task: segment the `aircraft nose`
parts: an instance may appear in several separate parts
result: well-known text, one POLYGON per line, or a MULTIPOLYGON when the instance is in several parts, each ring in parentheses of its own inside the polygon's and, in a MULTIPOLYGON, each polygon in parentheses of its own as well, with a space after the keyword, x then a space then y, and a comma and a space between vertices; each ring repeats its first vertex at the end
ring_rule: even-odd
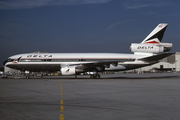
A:
POLYGON ((3 63, 4 67, 5 65, 8 61, 8 59, 4 61, 3 63))
POLYGON ((6 65, 7 62, 12 62, 14 59, 9 58, 7 59, 3 62, 3 65, 6 65))

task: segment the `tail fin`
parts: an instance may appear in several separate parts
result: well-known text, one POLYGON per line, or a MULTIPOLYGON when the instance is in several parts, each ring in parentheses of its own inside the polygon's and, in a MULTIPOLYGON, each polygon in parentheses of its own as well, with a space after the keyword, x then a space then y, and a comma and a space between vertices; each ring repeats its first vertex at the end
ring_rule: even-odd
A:
POLYGON ((165 31, 168 25, 167 23, 163 23, 159 24, 146 38, 141 42, 141 44, 152 43, 160 43, 163 37, 165 31))

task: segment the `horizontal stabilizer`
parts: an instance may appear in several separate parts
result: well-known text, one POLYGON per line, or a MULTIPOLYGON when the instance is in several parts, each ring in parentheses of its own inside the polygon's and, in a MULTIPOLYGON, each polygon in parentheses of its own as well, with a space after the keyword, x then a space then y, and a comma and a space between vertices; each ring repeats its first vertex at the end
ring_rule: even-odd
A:
POLYGON ((157 61, 167 57, 176 53, 164 53, 162 54, 156 55, 144 58, 139 59, 137 60, 147 61, 145 62, 157 61))

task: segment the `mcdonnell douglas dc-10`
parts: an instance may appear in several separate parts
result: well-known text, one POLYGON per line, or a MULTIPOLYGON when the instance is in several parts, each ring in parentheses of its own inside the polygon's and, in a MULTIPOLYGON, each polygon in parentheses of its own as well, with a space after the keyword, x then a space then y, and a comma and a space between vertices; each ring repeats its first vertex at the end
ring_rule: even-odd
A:
MULTIPOLYGON (((121 71, 134 69, 142 67, 151 65, 157 63, 162 59, 173 54, 174 53, 162 53, 165 52, 170 51, 172 47, 172 43, 161 43, 163 36, 168 24, 161 23, 140 43, 132 43, 130 47, 131 52, 135 53, 134 54, 130 54, 110 53, 34 53, 20 54, 9 57, 4 63, 5 66, 14 69, 22 71, 34 72, 53 71, 51 72, 60 71, 62 76, 63 75, 78 75, 82 73, 92 73, 89 78, 100 78, 99 72, 110 71, 121 71), (160 53, 162 54, 157 54, 160 53)), ((27 76, 28 79, 31 76, 27 76)))

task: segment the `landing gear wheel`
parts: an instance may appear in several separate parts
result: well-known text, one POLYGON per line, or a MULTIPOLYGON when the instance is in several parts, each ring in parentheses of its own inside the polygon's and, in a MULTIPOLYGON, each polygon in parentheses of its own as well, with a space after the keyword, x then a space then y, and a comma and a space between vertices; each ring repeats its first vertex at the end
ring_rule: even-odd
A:
POLYGON ((30 79, 30 76, 26 76, 27 79, 30 79))
POLYGON ((100 75, 92 75, 91 74, 90 79, 100 79, 100 75))
POLYGON ((95 77, 96 79, 100 79, 100 75, 96 75, 95 77))
POLYGON ((43 78, 43 76, 45 75, 41 74, 41 78, 43 78))
POLYGON ((94 79, 95 78, 93 74, 92 76, 91 74, 90 79, 94 79))

